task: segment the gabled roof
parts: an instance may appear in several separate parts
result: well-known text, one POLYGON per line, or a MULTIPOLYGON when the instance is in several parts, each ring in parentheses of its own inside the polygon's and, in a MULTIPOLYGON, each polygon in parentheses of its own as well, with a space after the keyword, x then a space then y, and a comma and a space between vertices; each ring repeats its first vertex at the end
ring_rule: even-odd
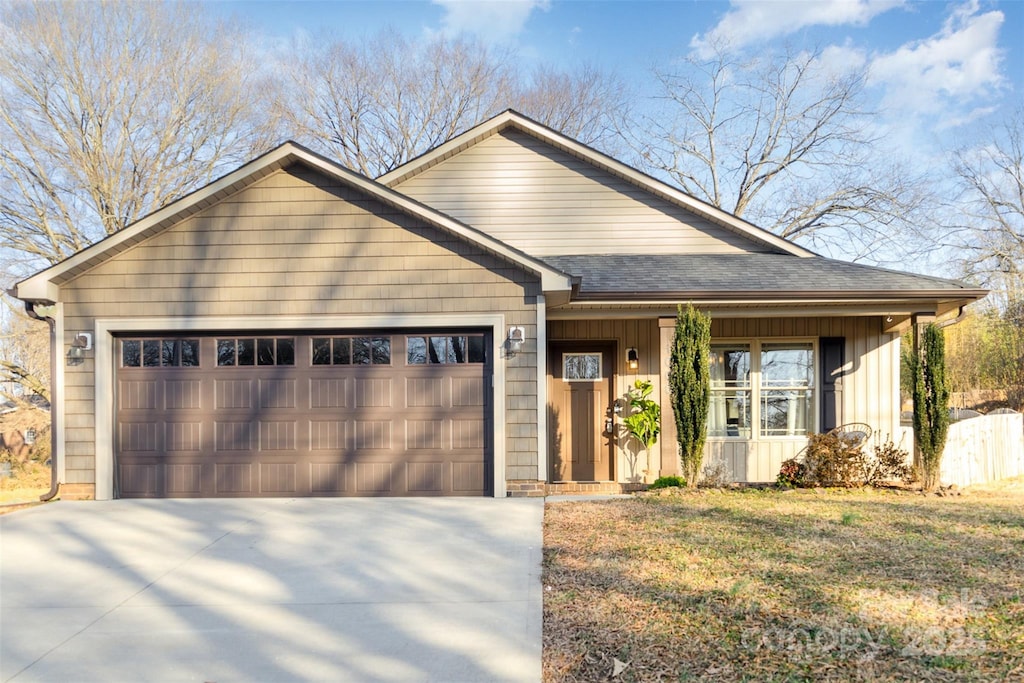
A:
POLYGON ((775 251, 800 257, 812 257, 816 254, 650 176, 590 147, 568 137, 513 110, 510 109, 472 128, 418 157, 379 177, 379 182, 390 187, 394 187, 493 135, 508 129, 520 131, 580 159, 641 189, 775 251))
POLYGON ((505 259, 539 276, 543 291, 568 293, 572 287, 572 278, 549 265, 417 201, 348 169, 293 142, 289 141, 226 175, 133 223, 122 230, 43 270, 16 284, 10 292, 18 299, 40 303, 52 303, 58 301, 59 286, 134 245, 210 206, 276 171, 298 163, 317 171, 349 187, 363 192, 377 200, 505 259))

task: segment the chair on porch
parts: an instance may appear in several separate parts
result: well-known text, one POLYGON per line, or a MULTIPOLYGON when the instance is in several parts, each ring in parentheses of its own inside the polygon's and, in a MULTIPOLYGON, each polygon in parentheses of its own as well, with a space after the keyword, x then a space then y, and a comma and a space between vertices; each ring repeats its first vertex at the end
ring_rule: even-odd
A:
POLYGON ((859 448, 865 445, 871 437, 873 433, 872 427, 865 423, 853 422, 837 426, 828 432, 829 435, 838 437, 847 448, 859 448))
MULTIPOLYGON (((856 422, 851 422, 836 427, 826 432, 826 436, 837 436, 842 448, 852 450, 863 447, 869 440, 873 433, 872 427, 866 423, 856 422)), ((805 457, 810 444, 808 444, 801 449, 792 459, 798 462, 805 463, 805 457)))

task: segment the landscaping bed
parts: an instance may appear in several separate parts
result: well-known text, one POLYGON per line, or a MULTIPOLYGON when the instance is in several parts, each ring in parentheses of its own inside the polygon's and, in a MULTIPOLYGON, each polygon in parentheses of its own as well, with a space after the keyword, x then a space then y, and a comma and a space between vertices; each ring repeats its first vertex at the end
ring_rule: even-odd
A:
POLYGON ((609 501, 550 503, 546 507, 544 563, 544 680, 549 681, 617 681, 1024 680, 1024 479, 946 497, 906 491, 848 490, 710 490, 609 501))

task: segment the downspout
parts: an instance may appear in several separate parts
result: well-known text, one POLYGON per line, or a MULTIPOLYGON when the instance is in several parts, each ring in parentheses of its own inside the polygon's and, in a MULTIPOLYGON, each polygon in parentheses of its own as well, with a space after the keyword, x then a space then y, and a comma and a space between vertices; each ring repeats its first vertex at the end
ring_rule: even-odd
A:
POLYGON ((959 308, 957 317, 936 324, 940 328, 945 328, 961 322, 966 318, 967 314, 964 306, 959 308))
POLYGON ((57 353, 56 324, 55 319, 47 316, 41 316, 34 310, 35 302, 25 301, 25 311, 28 316, 36 320, 44 321, 48 324, 50 332, 50 403, 51 425, 50 431, 51 449, 50 463, 51 467, 51 487, 49 491, 40 496, 40 501, 47 502, 56 497, 59 491, 59 482, 57 460, 57 415, 60 409, 60 401, 58 400, 56 383, 57 353))

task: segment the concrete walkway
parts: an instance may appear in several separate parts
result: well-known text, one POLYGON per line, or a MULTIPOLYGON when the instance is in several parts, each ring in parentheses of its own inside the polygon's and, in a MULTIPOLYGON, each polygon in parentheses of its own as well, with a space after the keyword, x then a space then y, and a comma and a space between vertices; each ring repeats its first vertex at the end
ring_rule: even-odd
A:
POLYGON ((541 676, 541 560, 543 501, 524 499, 267 499, 81 502, 61 502, 0 516, 0 681, 408 681, 539 681, 541 676))

